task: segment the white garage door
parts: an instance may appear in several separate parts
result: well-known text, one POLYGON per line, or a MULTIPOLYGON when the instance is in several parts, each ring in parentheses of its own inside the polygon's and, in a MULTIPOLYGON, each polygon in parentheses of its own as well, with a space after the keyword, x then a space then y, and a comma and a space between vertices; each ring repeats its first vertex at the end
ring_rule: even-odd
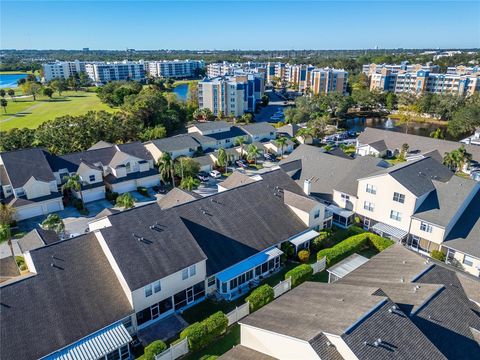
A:
POLYGON ((99 187, 101 188, 96 188, 87 190, 82 193, 85 204, 86 203, 105 198, 105 191, 103 187, 99 187))
POLYGON ((46 204, 47 213, 50 213, 59 211, 63 209, 62 203, 61 200, 56 200, 58 201, 51 202, 46 204))
POLYGON ((22 208, 17 208, 16 216, 18 220, 21 220, 43 215, 43 211, 41 203, 37 205, 35 205, 27 207, 22 208))
POLYGON ((138 186, 149 187, 155 186, 160 184, 160 180, 159 176, 155 175, 156 176, 151 176, 147 178, 139 179, 137 180, 137 184, 138 186))
POLYGON ((136 190, 137 187, 136 184, 135 180, 131 180, 129 181, 120 183, 112 185, 112 191, 120 194, 123 193, 136 190))

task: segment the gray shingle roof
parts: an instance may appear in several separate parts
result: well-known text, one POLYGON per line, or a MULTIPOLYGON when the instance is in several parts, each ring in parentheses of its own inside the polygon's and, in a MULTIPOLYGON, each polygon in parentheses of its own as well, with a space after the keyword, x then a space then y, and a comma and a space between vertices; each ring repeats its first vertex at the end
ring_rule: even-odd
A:
POLYGON ((100 163, 105 166, 109 164, 112 159, 117 151, 113 146, 111 147, 101 148, 93 150, 88 150, 86 151, 67 154, 60 156, 53 156, 51 161, 52 169, 55 171, 66 168, 70 172, 76 172, 81 162, 87 162, 93 164, 100 163))
POLYGON ((258 135, 268 134, 271 132, 275 133, 276 131, 274 127, 266 122, 257 122, 259 123, 255 123, 247 125, 241 126, 241 129, 248 134, 253 136, 258 135))
POLYGON ((196 150, 201 144, 195 140, 190 134, 182 134, 166 138, 153 140, 151 141, 160 151, 165 152, 169 152, 182 150, 187 149, 192 149, 196 150))
MULTIPOLYGON (((20 272, 15 259, 13 256, 7 256, 9 257, 0 258, 0 283, 7 280, 14 278, 20 275, 20 272)), ((2 352, 0 348, 0 356, 2 352)))
POLYGON ((232 125, 225 121, 209 121, 207 122, 198 122, 194 124, 195 127, 201 131, 208 131, 213 130, 226 128, 232 125))
POLYGON ((301 169, 292 175, 299 185, 302 186, 305 179, 311 179, 311 194, 316 197, 333 202, 333 189, 351 194, 356 194, 357 190, 357 179, 376 172, 386 166, 389 166, 381 159, 370 157, 358 157, 354 160, 331 155, 325 153, 323 149, 317 147, 302 144, 298 147, 285 159, 280 162, 280 167, 289 173, 295 171, 301 161, 301 169))
POLYGON ((231 126, 230 130, 206 135, 206 136, 215 140, 233 139, 234 138, 241 136, 246 136, 246 133, 240 128, 235 126, 231 126))
MULTIPOLYGON (((360 144, 370 144, 378 141, 383 140, 388 148, 392 150, 401 149, 403 144, 406 143, 409 145, 409 151, 417 151, 424 153, 433 150, 438 150, 443 157, 445 152, 450 152, 459 148, 461 144, 457 142, 426 137, 373 128, 367 128, 359 135, 358 140, 360 144)), ((475 145, 464 145, 467 151, 472 154, 473 160, 480 161, 480 147, 475 145)))
POLYGON ((309 212, 315 207, 318 205, 318 202, 304 195, 302 195, 285 190, 284 193, 284 200, 285 204, 307 212, 309 212))
POLYGON ((255 182, 256 181, 245 174, 238 171, 234 171, 231 175, 229 175, 227 179, 219 183, 218 185, 226 189, 232 189, 237 187, 255 182))
POLYGON ((41 228, 36 228, 30 232, 20 239, 18 240, 18 244, 22 252, 30 251, 31 250, 60 241, 60 239, 58 235, 55 231, 51 230, 45 230, 41 228))
POLYGON ((6 173, 13 188, 21 187, 32 177, 40 181, 48 182, 56 180, 48 162, 45 150, 40 148, 29 148, 31 149, 18 150, 1 153, 0 156, 2 159, 6 173))
POLYGON ((0 338, 1 359, 34 359, 47 355, 127 316, 133 311, 94 234, 88 234, 31 251, 31 255, 38 274, 1 287, 0 338))
POLYGON ((375 149, 380 152, 382 152, 388 149, 388 148, 384 140, 382 139, 383 140, 378 140, 369 144, 369 145, 375 149))
POLYGON ((294 124, 287 124, 285 125, 280 127, 276 129, 277 133, 282 133, 287 135, 291 137, 295 137, 300 127, 298 125, 294 124))
POLYGON ((157 201, 157 202, 161 209, 166 209, 186 203, 201 198, 201 196, 192 192, 187 191, 179 188, 175 188, 170 191, 164 196, 157 201))
POLYGON ((116 145, 120 151, 124 152, 138 158, 146 160, 152 160, 153 158, 149 151, 148 151, 142 143, 137 141, 138 142, 133 142, 122 144, 120 144, 116 145))
POLYGON ((442 245, 470 255, 480 259, 480 188, 448 234, 446 235, 444 243, 442 245))
POLYGON ((275 360, 275 358, 256 351, 241 345, 237 345, 224 354, 219 357, 218 360, 275 360))

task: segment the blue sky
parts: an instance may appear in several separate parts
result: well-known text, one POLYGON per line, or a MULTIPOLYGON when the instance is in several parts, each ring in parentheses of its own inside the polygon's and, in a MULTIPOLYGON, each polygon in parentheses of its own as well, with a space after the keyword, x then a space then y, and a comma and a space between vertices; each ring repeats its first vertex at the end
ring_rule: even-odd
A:
POLYGON ((480 2, 456 1, 323 1, 216 1, 210 2, 164 1, 35 1, 1 0, 1 48, 32 49, 79 49, 85 47, 96 49, 238 49, 358 49, 378 47, 383 48, 465 48, 480 47, 480 2))

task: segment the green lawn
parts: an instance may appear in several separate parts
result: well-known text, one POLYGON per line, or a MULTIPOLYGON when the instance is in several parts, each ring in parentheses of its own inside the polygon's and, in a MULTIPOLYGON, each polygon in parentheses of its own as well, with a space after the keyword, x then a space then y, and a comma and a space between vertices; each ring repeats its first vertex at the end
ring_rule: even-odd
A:
POLYGON ((51 100, 42 95, 37 97, 37 101, 33 101, 33 97, 23 98, 19 98, 13 101, 7 95, 8 104, 6 109, 7 113, 0 109, 1 113, 0 122, 0 130, 4 131, 14 128, 35 128, 44 122, 65 115, 79 115, 91 110, 96 110, 115 111, 107 105, 102 103, 94 92, 68 91, 63 93, 61 97, 56 93, 51 100))
POLYGON ((183 358, 183 360, 205 360, 212 356, 219 356, 225 353, 231 349, 231 348, 240 343, 240 325, 236 324, 230 327, 225 335, 205 348, 199 351, 190 354, 183 358))

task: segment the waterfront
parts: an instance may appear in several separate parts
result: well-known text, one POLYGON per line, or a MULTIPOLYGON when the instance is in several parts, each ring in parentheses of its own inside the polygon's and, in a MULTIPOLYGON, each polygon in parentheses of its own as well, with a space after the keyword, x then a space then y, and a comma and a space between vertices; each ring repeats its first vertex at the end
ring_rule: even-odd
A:
POLYGON ((184 102, 187 101, 188 97, 188 93, 189 85, 188 83, 183 83, 185 84, 180 84, 175 87, 174 87, 173 91, 177 96, 178 99, 184 102))
POLYGON ((17 73, 14 73, 10 74, 0 74, 0 88, 14 88, 18 86, 17 82, 19 79, 26 78, 28 74, 17 73))

